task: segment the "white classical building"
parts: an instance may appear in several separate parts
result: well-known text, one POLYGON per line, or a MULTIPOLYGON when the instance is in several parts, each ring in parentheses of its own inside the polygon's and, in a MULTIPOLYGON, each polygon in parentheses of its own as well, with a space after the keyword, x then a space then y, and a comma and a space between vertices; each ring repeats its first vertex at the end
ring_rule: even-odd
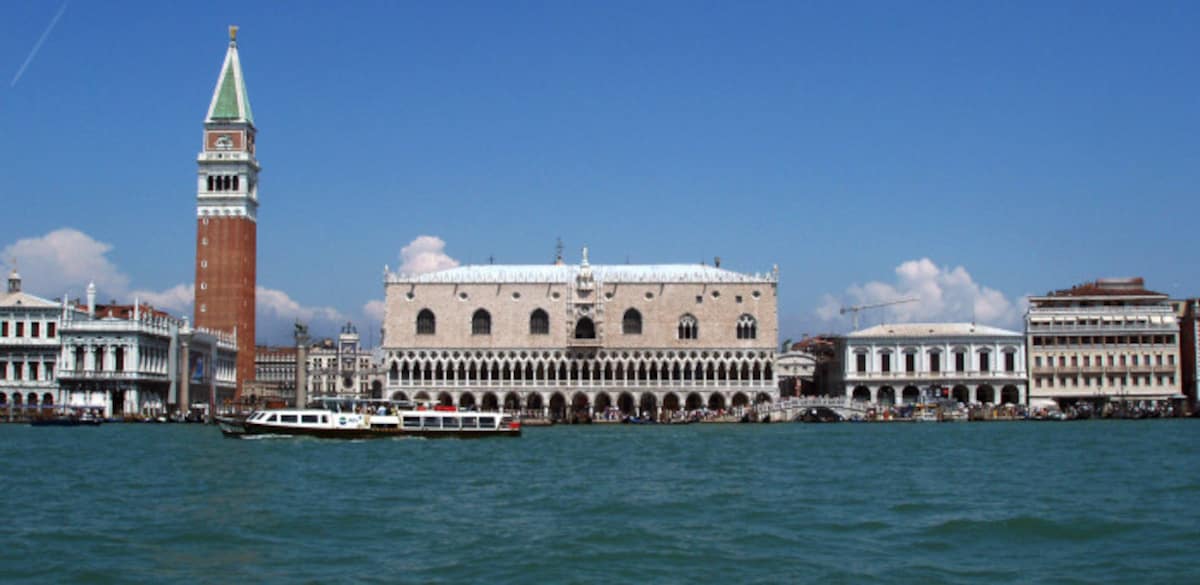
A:
POLYGON ((1025 341, 1022 333, 971 323, 907 323, 877 326, 851 333, 839 340, 839 354, 843 362, 841 384, 848 399, 885 405, 917 402, 923 397, 950 397, 962 403, 1024 404, 1027 399, 1025 341))
POLYGON ((95 305, 95 286, 89 286, 87 312, 74 311, 61 321, 60 332, 59 380, 64 406, 101 410, 106 417, 157 416, 180 410, 180 402, 211 404, 216 407, 232 399, 236 385, 236 338, 231 334, 191 328, 186 319, 179 319, 137 302, 131 305, 95 305))
POLYGON ((484 408, 522 409, 554 418, 618 411, 655 416, 665 411, 721 409, 779 398, 773 369, 777 334, 776 293, 778 272, 761 275, 744 274, 708 265, 590 265, 585 248, 581 264, 468 266, 419 275, 385 273, 386 309, 384 340, 387 396, 484 408))
POLYGON ((330 340, 326 343, 314 345, 307 354, 307 396, 311 399, 324 396, 368 398, 383 398, 385 372, 378 354, 361 346, 361 339, 356 327, 348 322, 341 330, 336 341, 330 340))
POLYGON ((1180 346, 1178 318, 1166 295, 1147 290, 1141 277, 1097 280, 1032 298, 1025 322, 1032 365, 1031 397, 1053 399, 1063 403, 1081 400, 1096 403, 1114 400, 1160 401, 1182 399, 1179 355, 1180 346))
POLYGON ((59 404, 60 398, 56 367, 60 345, 60 322, 64 315, 64 304, 23 292, 20 274, 14 269, 9 276, 6 291, 0 298, 0 416, 6 417, 19 416, 59 404))

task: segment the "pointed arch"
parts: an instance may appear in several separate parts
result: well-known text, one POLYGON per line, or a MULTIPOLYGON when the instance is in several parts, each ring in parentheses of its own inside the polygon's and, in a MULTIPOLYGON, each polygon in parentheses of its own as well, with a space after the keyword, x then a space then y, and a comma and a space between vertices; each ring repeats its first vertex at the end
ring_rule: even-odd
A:
POLYGON ((640 335, 642 332, 642 315, 636 308, 629 308, 624 314, 622 322, 622 332, 626 335, 640 335))
POLYGON ((536 308, 530 315, 529 327, 531 335, 549 335, 549 317, 546 311, 540 308, 536 308))
POLYGON ((698 321, 695 316, 688 313, 681 316, 679 319, 677 330, 679 340, 691 340, 698 339, 699 333, 699 326, 698 321))
POLYGON ((737 319, 736 329, 737 339, 742 340, 751 340, 756 339, 757 333, 757 320, 751 315, 747 314, 743 314, 737 319))
POLYGON ((472 335, 490 335, 492 322, 491 315, 487 310, 480 308, 475 311, 472 316, 471 327, 472 335))
POLYGON ((436 332, 436 318, 434 313, 430 309, 426 308, 418 313, 416 320, 416 333, 419 335, 434 335, 436 332))
POLYGON ((583 317, 577 321, 575 328, 574 335, 574 339, 596 339, 596 334, 595 324, 591 318, 583 317))

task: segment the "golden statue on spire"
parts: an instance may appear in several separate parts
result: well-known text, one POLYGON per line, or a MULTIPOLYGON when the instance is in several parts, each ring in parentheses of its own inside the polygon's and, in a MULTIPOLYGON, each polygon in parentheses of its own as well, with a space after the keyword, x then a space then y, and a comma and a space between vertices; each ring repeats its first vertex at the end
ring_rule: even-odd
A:
POLYGON ((229 28, 230 41, 235 43, 238 30, 238 25, 230 25, 229 28))

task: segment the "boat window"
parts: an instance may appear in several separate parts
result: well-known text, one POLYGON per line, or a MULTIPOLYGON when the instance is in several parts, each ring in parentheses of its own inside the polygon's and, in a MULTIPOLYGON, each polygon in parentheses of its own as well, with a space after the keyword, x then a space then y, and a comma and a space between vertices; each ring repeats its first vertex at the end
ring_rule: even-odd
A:
POLYGON ((264 422, 276 422, 276 415, 272 414, 271 414, 267 420, 264 422))
POLYGON ((297 415, 280 415, 280 422, 285 423, 297 423, 297 415))
POLYGON ((513 418, 505 416, 507 417, 502 417, 500 423, 501 423, 501 427, 507 427, 512 423, 512 419, 513 418))
POLYGON ((463 417, 461 420, 462 428, 467 429, 473 429, 478 427, 478 419, 475 417, 463 417))
POLYGON ((456 429, 458 428, 458 417, 443 417, 442 424, 443 428, 456 429))
POLYGON ((321 423, 327 424, 328 423, 328 419, 327 415, 321 415, 321 423))
POLYGON ((301 415, 301 423, 317 423, 319 419, 318 420, 318 415, 301 415))
POLYGON ((420 417, 409 417, 405 416, 403 420, 403 424, 405 428, 418 428, 421 426, 421 422, 420 417))
POLYGON ((424 417, 422 421, 424 428, 440 428, 440 417, 424 417))
POLYGON ((480 417, 479 422, 481 428, 493 428, 495 425, 495 417, 480 417))

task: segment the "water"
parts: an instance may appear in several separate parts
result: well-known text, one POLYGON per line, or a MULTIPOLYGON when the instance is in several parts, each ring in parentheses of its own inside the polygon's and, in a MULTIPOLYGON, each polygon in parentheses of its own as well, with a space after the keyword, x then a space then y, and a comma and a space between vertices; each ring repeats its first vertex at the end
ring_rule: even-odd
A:
POLYGON ((1052 423, 616 426, 529 428, 521 439, 333 441, 305 439, 227 440, 215 428, 195 425, 108 425, 98 428, 40 428, 0 424, 4 519, 0 533, 0 578, 7 582, 246 582, 598 583, 645 582, 829 583, 1199 582, 1200 520, 1200 423, 1185 420, 1052 423))

